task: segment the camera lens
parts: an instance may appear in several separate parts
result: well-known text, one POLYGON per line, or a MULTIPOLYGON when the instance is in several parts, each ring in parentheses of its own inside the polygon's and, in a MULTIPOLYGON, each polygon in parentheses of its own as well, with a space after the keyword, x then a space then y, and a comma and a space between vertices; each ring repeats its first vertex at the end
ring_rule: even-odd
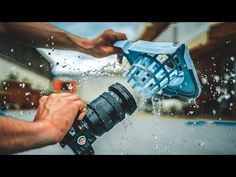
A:
POLYGON ((136 110, 137 106, 135 99, 125 87, 119 83, 115 83, 108 88, 108 92, 103 93, 93 101, 87 105, 86 115, 82 121, 80 121, 76 118, 71 128, 64 138, 60 143, 63 148, 67 145, 72 149, 75 154, 83 155, 88 154, 93 154, 94 152, 92 147, 92 143, 96 140, 96 136, 100 136, 111 129, 112 127, 125 118, 125 114, 132 114, 136 110))
POLYGON ((92 101, 88 106, 86 117, 84 120, 88 125, 91 130, 94 134, 95 135, 99 136, 108 131, 115 125, 119 122, 123 120, 125 118, 125 114, 131 114, 136 110, 137 106, 136 102, 132 95, 130 93, 124 86, 119 83, 115 83, 109 87, 108 92, 106 92, 102 93, 99 97, 92 101))

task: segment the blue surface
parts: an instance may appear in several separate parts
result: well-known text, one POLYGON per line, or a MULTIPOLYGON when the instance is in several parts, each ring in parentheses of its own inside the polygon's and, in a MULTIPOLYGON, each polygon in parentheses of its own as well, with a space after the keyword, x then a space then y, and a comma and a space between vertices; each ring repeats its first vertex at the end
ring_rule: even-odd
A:
POLYGON ((236 121, 214 121, 212 124, 216 125, 229 126, 236 126, 236 121))
POLYGON ((220 126, 236 126, 236 121, 209 121, 199 120, 197 121, 187 121, 184 123, 188 126, 202 126, 208 124, 210 124, 220 126))
POLYGON ((205 125, 208 123, 205 121, 187 121, 185 124, 189 126, 200 126, 205 125))

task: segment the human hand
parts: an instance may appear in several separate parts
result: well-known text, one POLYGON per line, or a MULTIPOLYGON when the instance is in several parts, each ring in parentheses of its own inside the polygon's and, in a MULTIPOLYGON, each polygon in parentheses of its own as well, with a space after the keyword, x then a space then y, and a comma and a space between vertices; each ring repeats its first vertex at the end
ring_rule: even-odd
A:
POLYGON ((52 94, 48 96, 43 96, 39 101, 39 106, 34 121, 38 122, 42 122, 47 128, 46 130, 49 131, 45 134, 49 136, 48 137, 44 137, 49 140, 48 144, 55 144, 61 141, 69 130, 72 125, 77 114, 79 111, 79 120, 82 120, 85 115, 86 111, 86 104, 82 102, 79 96, 73 95, 70 93, 64 93, 62 94, 52 94))
POLYGON ((125 34, 123 33, 115 32, 114 30, 110 29, 108 29, 98 36, 96 38, 88 40, 87 43, 86 48, 88 53, 93 56, 99 58, 108 56, 113 54, 117 54, 121 52, 120 49, 117 48, 113 46, 114 43, 119 40, 126 40, 127 38, 125 34))

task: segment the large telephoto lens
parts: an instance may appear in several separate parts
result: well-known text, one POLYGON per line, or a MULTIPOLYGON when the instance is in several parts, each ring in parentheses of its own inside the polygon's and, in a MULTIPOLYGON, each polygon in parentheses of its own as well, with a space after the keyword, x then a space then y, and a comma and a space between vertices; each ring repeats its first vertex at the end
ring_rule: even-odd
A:
POLYGON ((105 92, 103 93, 89 104, 88 103, 88 108, 85 121, 86 121, 89 127, 94 134, 98 136, 102 135, 103 133, 108 131, 116 124, 121 121, 125 118, 125 114, 129 114, 130 115, 136 110, 137 106, 135 99, 133 97, 127 89, 122 85, 118 83, 115 83, 108 88, 109 92, 105 92))
POLYGON ((82 121, 80 121, 76 118, 72 126, 69 131, 64 138, 60 143, 63 148, 67 145, 72 149, 75 154, 80 155, 88 155, 94 153, 93 149, 91 145, 96 140, 96 136, 100 136, 108 131, 118 123, 124 119, 126 114, 130 115, 137 109, 137 104, 134 98, 128 90, 124 86, 119 83, 115 83, 108 88, 108 92, 103 93, 93 101, 87 105, 87 110, 86 115, 82 121))

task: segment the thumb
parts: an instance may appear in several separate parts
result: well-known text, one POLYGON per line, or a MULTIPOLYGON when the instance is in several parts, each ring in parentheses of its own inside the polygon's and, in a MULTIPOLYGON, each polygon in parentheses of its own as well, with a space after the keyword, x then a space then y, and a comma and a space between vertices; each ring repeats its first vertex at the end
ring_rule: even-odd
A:
POLYGON ((122 50, 118 48, 111 46, 105 46, 107 47, 103 47, 105 48, 103 49, 106 54, 109 55, 114 54, 118 54, 122 52, 122 50))

